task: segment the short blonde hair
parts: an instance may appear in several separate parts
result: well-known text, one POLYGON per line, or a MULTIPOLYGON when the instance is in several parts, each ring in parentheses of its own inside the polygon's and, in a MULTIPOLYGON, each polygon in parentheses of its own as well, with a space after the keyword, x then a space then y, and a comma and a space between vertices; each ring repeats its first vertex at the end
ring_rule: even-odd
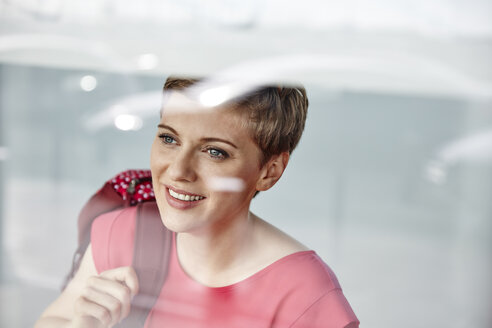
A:
MULTIPOLYGON (((235 110, 243 114, 246 114, 249 119, 248 124, 252 138, 259 147, 263 154, 260 165, 263 166, 272 156, 287 152, 291 154, 296 147, 302 135, 305 125, 307 115, 308 101, 307 95, 303 86, 280 86, 264 86, 230 101, 227 103, 235 110)), ((164 87, 164 91, 177 90, 182 90, 200 81, 200 79, 194 78, 186 78, 171 76, 167 78, 164 87)))

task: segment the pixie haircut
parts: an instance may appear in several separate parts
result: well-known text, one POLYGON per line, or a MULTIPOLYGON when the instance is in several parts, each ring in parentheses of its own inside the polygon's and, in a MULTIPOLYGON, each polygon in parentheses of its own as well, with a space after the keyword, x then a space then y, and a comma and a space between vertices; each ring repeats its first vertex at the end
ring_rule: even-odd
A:
MULTIPOLYGON (((297 145, 303 132, 307 115, 308 99, 304 87, 300 86, 276 86, 262 86, 246 94, 231 100, 227 102, 227 106, 240 113, 245 114, 248 119, 246 123, 252 138, 260 148, 262 155, 260 166, 262 166, 275 155, 279 155, 283 152, 287 152, 291 154, 297 145)), ((183 90, 192 85, 200 81, 200 79, 169 76, 164 85, 164 92, 183 90)))

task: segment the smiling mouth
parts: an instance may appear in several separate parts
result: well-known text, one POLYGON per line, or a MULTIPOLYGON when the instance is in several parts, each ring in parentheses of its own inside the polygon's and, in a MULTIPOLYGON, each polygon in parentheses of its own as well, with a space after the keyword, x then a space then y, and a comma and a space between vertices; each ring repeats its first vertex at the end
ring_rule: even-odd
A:
POLYGON ((176 192, 169 188, 168 189, 169 193, 173 198, 178 199, 183 201, 187 201, 191 202, 194 201, 198 201, 204 199, 205 197, 197 195, 181 194, 176 192))

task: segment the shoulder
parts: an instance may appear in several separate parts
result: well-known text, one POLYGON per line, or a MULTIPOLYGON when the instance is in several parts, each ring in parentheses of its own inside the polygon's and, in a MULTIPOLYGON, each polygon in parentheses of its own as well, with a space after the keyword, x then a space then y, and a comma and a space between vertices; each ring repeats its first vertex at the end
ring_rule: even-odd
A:
POLYGON ((286 277, 293 288, 293 291, 298 297, 305 298, 307 303, 322 297, 324 294, 336 289, 342 289, 335 274, 331 269, 313 250, 309 251, 302 251, 291 254, 277 261, 277 265, 282 272, 282 275, 286 277))
POLYGON ((312 328, 330 327, 335 328, 358 327, 358 320, 344 295, 340 284, 334 272, 316 253, 281 231, 258 218, 258 223, 261 239, 259 243, 266 252, 261 251, 272 260, 276 260, 270 267, 270 273, 266 274, 266 280, 269 286, 283 295, 281 305, 277 315, 275 327, 312 328))
POLYGON ((335 274, 331 269, 314 251, 306 251, 293 254, 285 258, 281 268, 283 278, 281 283, 285 286, 289 286, 289 297, 285 299, 279 314, 279 320, 284 320, 278 327, 313 328, 330 327, 334 328, 357 327, 358 321, 352 309, 344 295, 338 280, 335 274))
POLYGON ((129 207, 122 209, 105 213, 97 217, 92 224, 91 234, 92 254, 96 268, 99 273, 120 266, 127 266, 131 264, 133 254, 134 234, 136 223, 136 207, 129 207))
POLYGON ((357 328, 359 325, 359 321, 356 316, 340 288, 337 288, 326 292, 303 310, 289 327, 296 328, 357 328))

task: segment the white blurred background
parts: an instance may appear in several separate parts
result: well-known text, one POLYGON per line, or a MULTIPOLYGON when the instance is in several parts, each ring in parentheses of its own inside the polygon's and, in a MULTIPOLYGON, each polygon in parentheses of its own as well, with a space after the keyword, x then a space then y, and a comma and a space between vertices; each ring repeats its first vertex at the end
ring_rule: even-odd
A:
POLYGON ((492 2, 484 0, 393 0, 215 1, 120 0, 0 0, 0 327, 30 327, 45 307, 56 297, 76 246, 76 218, 84 202, 109 177, 126 168, 148 168, 149 150, 157 122, 162 84, 169 74, 208 75, 231 70, 270 74, 288 80, 299 80, 306 85, 311 102, 306 130, 282 181, 272 190, 261 194, 254 201, 253 210, 317 251, 335 271, 363 327, 392 328, 446 327, 451 328, 492 328, 492 2))

